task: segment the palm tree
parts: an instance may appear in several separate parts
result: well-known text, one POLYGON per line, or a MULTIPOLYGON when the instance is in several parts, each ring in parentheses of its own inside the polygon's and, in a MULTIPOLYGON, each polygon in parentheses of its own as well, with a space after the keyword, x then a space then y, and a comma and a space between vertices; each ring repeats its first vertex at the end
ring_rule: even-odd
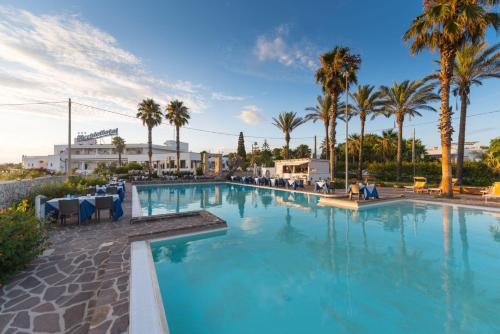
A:
POLYGON ((394 153, 397 149, 397 135, 392 129, 388 129, 383 131, 381 136, 378 140, 374 147, 375 151, 383 157, 383 162, 387 162, 393 158, 394 153))
POLYGON ((118 154, 118 162, 119 166, 122 166, 122 161, 121 157, 124 151, 125 147, 125 140, 122 138, 118 136, 117 136, 112 139, 112 143, 115 147, 116 151, 118 154))
POLYGON ((356 91, 350 95, 353 100, 353 105, 349 107, 355 114, 359 115, 360 119, 359 153, 358 160, 358 179, 362 179, 363 159, 364 132, 366 117, 371 114, 373 119, 376 115, 380 114, 381 98, 381 93, 378 91, 373 92, 375 86, 368 85, 358 86, 356 91))
POLYGON ((330 109, 330 140, 329 144, 330 160, 330 179, 334 178, 335 163, 334 154, 336 130, 337 110, 339 97, 342 92, 346 91, 346 80, 348 85, 357 82, 357 77, 356 75, 361 63, 360 55, 352 54, 348 47, 337 46, 332 50, 321 55, 320 60, 321 67, 316 72, 316 81, 320 84, 325 95, 329 95, 331 100, 330 109))
POLYGON ((383 110, 383 114, 388 117, 394 115, 398 128, 397 163, 397 168, 396 175, 399 182, 401 176, 402 153, 403 139, 402 133, 404 120, 406 116, 410 117, 421 116, 419 110, 425 110, 436 111, 433 107, 429 106, 428 103, 435 100, 439 100, 439 97, 433 92, 434 86, 431 84, 426 84, 422 81, 411 81, 406 80, 399 84, 395 81, 392 87, 381 86, 380 91, 382 98, 383 110))
POLYGON ((329 127, 330 119, 329 114, 331 106, 331 100, 330 96, 325 96, 317 95, 317 105, 314 107, 309 107, 304 110, 312 112, 307 114, 304 119, 306 121, 312 120, 314 123, 319 120, 323 122, 325 130, 326 152, 326 159, 329 159, 329 127))
POLYGON ((149 98, 144 100, 138 104, 138 111, 136 117, 142 121, 143 125, 147 127, 148 131, 148 169, 149 177, 151 180, 152 172, 152 129, 157 126, 161 124, 163 116, 161 112, 160 105, 156 103, 153 99, 149 98))
POLYGON ((278 115, 278 119, 273 117, 273 124, 281 130, 282 130, 285 135, 285 143, 286 141, 285 150, 285 159, 289 159, 289 148, 290 134, 293 130, 299 126, 304 123, 304 119, 297 116, 295 112, 283 112, 278 115))
MULTIPOLYGON (((354 133, 354 134, 349 135, 349 139, 347 147, 348 151, 348 152, 352 152, 352 159, 353 165, 355 162, 356 154, 358 154, 358 159, 359 157, 359 153, 361 149, 360 146, 360 135, 354 133)), ((361 176, 359 179, 361 180, 361 176)))
POLYGON ((441 87, 440 92, 440 118, 439 127, 441 135, 442 157, 442 192, 444 196, 453 197, 451 159, 451 138, 453 130, 451 122, 452 111, 449 105, 450 89, 453 73, 453 65, 456 54, 460 47, 469 41, 474 43, 483 39, 488 27, 492 26, 498 31, 499 14, 494 9, 489 13, 490 7, 496 6, 500 1, 496 0, 424 0, 424 11, 412 21, 411 25, 404 35, 404 41, 411 41, 410 50, 412 54, 418 53, 425 49, 439 50, 440 69, 439 74, 441 87))
MULTIPOLYGON (((486 79, 500 77, 500 52, 498 52, 500 44, 496 44, 488 48, 486 43, 480 43, 478 44, 467 44, 462 46, 457 52, 453 67, 453 74, 451 84, 453 88, 453 94, 460 97, 461 102, 457 153, 456 176, 459 184, 462 184, 464 154, 465 134, 467 107, 469 100, 471 85, 482 85, 482 81, 486 79)), ((435 81, 439 80, 439 72, 435 72, 427 77, 427 79, 435 81)))
POLYGON ((175 100, 170 102, 170 103, 166 108, 166 114, 165 116, 171 125, 174 125, 176 130, 176 150, 177 170, 177 174, 181 173, 180 172, 180 137, 179 132, 179 128, 189 123, 190 116, 188 108, 184 105, 182 101, 175 100))

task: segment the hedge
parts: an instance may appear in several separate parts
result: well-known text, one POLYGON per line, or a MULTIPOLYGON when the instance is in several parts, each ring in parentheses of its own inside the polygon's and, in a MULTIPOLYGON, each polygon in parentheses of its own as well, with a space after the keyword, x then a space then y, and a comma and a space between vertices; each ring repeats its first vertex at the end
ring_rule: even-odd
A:
POLYGON ((43 225, 31 212, 8 211, 4 213, 0 213, 0 285, 5 283, 9 278, 42 253, 45 248, 47 239, 43 225))

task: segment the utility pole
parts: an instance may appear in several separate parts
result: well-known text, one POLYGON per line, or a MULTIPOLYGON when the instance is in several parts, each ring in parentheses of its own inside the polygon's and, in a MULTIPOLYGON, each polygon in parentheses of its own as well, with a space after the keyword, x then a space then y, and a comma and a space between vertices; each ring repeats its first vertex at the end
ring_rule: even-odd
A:
POLYGON ((317 159, 317 138, 315 134, 314 139, 314 153, 313 158, 316 159, 317 159))
POLYGON ((67 175, 68 177, 71 176, 71 168, 72 164, 71 155, 71 98, 69 98, 68 101, 68 157, 67 170, 67 175))
POLYGON ((345 121, 346 125, 345 130, 346 130, 345 145, 345 188, 346 194, 348 191, 348 107, 349 109, 348 100, 349 91, 348 82, 349 73, 347 70, 344 74, 346 82, 346 98, 345 117, 345 121))
POLYGON ((413 177, 415 177, 416 173, 416 167, 415 162, 416 164, 415 157, 415 127, 413 130, 412 153, 412 157, 413 171, 413 177))

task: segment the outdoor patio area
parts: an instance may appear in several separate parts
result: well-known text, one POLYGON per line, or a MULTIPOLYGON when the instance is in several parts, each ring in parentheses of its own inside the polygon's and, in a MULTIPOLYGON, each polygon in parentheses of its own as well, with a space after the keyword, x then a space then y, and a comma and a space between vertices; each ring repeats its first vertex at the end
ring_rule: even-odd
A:
MULTIPOLYGON (((99 223, 92 221, 79 226, 72 224, 62 227, 58 225, 50 230, 50 245, 43 255, 14 277, 0 290, 0 333, 29 333, 36 332, 59 333, 120 333, 127 332, 129 321, 129 282, 130 260, 130 240, 147 239, 160 232, 162 236, 174 233, 185 233, 207 224, 207 216, 181 214, 177 216, 166 217, 163 221, 151 223, 143 222, 131 224, 131 186, 128 186, 123 206, 124 216, 117 222, 103 220, 99 223)), ((440 202, 451 201, 424 194, 415 194, 392 188, 379 188, 380 198, 405 196, 407 198, 440 202)), ((480 206, 487 206, 480 196, 458 195, 450 203, 480 206)), ((487 207, 500 208, 500 202, 488 202, 487 207)), ((312 186, 307 186, 301 191, 314 192, 312 186)), ((336 192, 343 193, 343 189, 336 192)))
POLYGON ((62 227, 58 225, 50 230, 50 245, 43 256, 34 261, 22 272, 15 276, 0 291, 0 333, 31 333, 35 332, 52 333, 123 333, 128 331, 130 248, 129 240, 136 240, 160 235, 165 236, 177 233, 187 233, 206 225, 207 217, 202 215, 181 215, 152 223, 138 222, 130 225, 131 213, 131 187, 129 185, 123 205, 124 214, 118 222, 101 219, 100 224, 94 221, 78 226, 73 224, 62 227))

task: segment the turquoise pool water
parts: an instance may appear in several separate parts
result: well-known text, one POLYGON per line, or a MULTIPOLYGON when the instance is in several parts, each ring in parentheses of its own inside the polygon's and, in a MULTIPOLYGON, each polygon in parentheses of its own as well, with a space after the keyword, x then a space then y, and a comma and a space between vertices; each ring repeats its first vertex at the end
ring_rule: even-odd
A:
POLYGON ((228 221, 228 232, 153 242, 151 247, 167 319, 171 333, 476 333, 500 333, 500 213, 490 213, 480 210, 407 202, 354 211, 317 205, 318 196, 225 184, 213 185, 139 187, 138 192, 143 213, 151 214, 199 209, 205 209, 228 221))

